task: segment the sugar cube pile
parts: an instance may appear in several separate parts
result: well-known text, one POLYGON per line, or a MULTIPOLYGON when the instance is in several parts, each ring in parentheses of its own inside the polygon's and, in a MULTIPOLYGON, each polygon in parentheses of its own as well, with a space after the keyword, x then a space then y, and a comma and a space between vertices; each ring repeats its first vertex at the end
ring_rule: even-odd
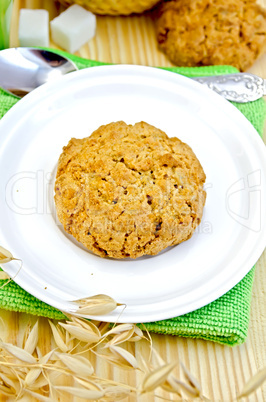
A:
MULTIPOLYGON (((50 22, 51 36, 55 44, 71 53, 75 53, 78 49, 95 36, 96 28, 96 16, 79 5, 76 4, 71 6, 50 22)), ((19 26, 19 42, 21 47, 49 47, 49 14, 47 10, 29 9, 20 9, 19 26)))

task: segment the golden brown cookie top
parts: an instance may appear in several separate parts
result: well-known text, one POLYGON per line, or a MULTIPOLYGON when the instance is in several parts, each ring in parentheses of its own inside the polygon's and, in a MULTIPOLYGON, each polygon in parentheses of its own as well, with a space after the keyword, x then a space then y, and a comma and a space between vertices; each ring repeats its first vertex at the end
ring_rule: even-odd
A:
POLYGON ((157 11, 157 39, 160 46, 174 64, 181 66, 224 65, 233 65, 241 71, 248 69, 265 49, 266 45, 266 12, 253 0, 172 0, 162 2, 157 11))
POLYGON ((58 217, 65 229, 91 250, 99 255, 119 258, 130 257, 135 258, 144 254, 155 254, 170 245, 177 244, 191 236, 201 218, 205 197, 202 187, 205 180, 205 174, 197 158, 189 146, 176 138, 170 138, 162 131, 144 122, 137 123, 133 126, 122 122, 116 122, 100 127, 89 137, 82 139, 71 139, 68 145, 64 148, 59 160, 55 189, 55 199, 58 217))

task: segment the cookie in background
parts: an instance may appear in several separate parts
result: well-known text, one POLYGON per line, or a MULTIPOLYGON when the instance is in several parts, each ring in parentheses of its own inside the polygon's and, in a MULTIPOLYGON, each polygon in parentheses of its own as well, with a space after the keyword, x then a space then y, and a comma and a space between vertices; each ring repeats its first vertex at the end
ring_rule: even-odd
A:
POLYGON ((156 34, 158 43, 160 48, 176 66, 185 66, 226 65, 231 65, 243 72, 251 67, 255 61, 266 49, 266 11, 253 0, 172 0, 160 2, 155 12, 156 34))
POLYGON ((106 15, 129 15, 133 13, 141 13, 152 8, 159 1, 157 0, 98 0, 59 0, 62 5, 68 6, 72 4, 77 4, 82 6, 86 8, 93 13, 97 14, 106 15))

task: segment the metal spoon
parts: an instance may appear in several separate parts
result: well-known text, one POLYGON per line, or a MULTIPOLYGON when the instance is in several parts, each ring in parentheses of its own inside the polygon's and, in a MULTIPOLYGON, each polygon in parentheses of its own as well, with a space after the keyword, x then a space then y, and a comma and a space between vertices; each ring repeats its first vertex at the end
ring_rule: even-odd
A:
POLYGON ((244 103, 257 100, 266 94, 266 80, 258 76, 254 75, 250 73, 237 73, 233 74, 221 75, 216 76, 202 77, 192 78, 217 93, 223 97, 230 101, 234 101, 238 103, 244 103))
MULTIPOLYGON (((35 48, 21 48, 11 48, 0 51, 0 86, 7 91, 18 97, 22 97, 39 86, 49 81, 54 81, 64 74, 78 70, 74 63, 68 59, 53 52, 35 48)), ((238 73, 234 74, 204 77, 193 77, 194 80, 206 86, 219 94, 228 100, 243 103, 256 100, 266 94, 266 80, 250 73, 238 73)))
POLYGON ((74 63, 68 59, 53 52, 45 50, 33 48, 19 47, 17 48, 11 48, 0 51, 0 86, 5 90, 20 98, 22 97, 44 83, 57 80, 62 75, 78 70, 74 63))

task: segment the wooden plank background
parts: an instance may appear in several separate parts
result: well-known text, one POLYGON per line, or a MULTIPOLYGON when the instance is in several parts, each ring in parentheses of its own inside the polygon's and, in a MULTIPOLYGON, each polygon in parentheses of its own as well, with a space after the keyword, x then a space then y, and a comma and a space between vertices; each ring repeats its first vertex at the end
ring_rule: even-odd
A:
MULTIPOLYGON (((236 394, 247 380, 260 369, 266 366, 266 304, 265 300, 266 282, 265 270, 266 266, 266 253, 264 252, 257 265, 253 290, 250 324, 248 338, 245 344, 232 348, 201 340, 186 339, 170 336, 152 335, 153 345, 163 358, 170 362, 177 359, 181 360, 199 381, 202 385, 204 394, 213 401, 232 401, 236 394)), ((155 66, 170 66, 171 64, 164 55, 158 49, 152 20, 148 14, 139 16, 121 17, 97 16, 97 33, 95 38, 81 48, 77 54, 83 57, 106 62, 136 64, 155 66)), ((11 312, 1 311, 0 315, 7 326, 0 325, 0 337, 12 343, 18 342, 27 322, 35 322, 36 318, 28 315, 11 312)), ((43 8, 48 10, 52 20, 64 8, 52 0, 15 0, 11 37, 11 46, 18 46, 17 33, 19 9, 24 8, 43 8)), ((121 381, 133 386, 138 383, 138 376, 128 371, 123 371, 102 363, 96 359, 97 374, 114 380, 121 381)), ((40 318, 40 335, 43 352, 47 352, 52 348, 50 329, 46 319, 40 318)), ((250 71, 266 78, 266 54, 254 64, 250 71)), ((143 342, 128 346, 138 355, 148 356, 148 347, 146 343, 143 342)), ((266 401, 266 384, 246 400, 261 402, 266 401)), ((152 393, 138 400, 147 402, 161 401, 152 393)), ((66 402, 74 400, 65 395, 59 400, 66 402)), ((156 396, 170 396, 162 391, 156 391, 156 396)), ((127 400, 133 402, 137 399, 133 396, 127 400)), ((266 7, 266 0, 258 2, 266 7)), ((174 374, 180 375, 178 367, 174 374)), ((0 397, 0 401, 6 401, 5 397, 0 397)), ((52 42, 51 47, 57 48, 52 42)), ((169 400, 176 400, 173 396, 169 400)))

